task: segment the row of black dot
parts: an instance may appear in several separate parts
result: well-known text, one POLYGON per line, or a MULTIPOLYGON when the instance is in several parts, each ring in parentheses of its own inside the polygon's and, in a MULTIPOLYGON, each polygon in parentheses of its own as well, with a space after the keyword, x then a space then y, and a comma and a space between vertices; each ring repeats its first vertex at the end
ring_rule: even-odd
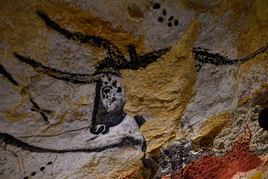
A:
MULTIPOLYGON (((177 26, 179 23, 180 22, 176 19, 174 19, 174 16, 170 16, 169 18, 168 16, 168 21, 167 23, 168 27, 172 27, 172 25, 173 25, 177 26)), ((167 13, 166 9, 162 9, 162 12, 161 12, 163 16, 159 16, 158 19, 159 22, 164 22, 164 21, 166 18, 167 13)), ((156 10, 160 9, 161 7, 162 6, 158 3, 154 3, 152 8, 156 10)))
MULTIPOLYGON (((31 176, 34 176, 38 173, 34 171, 33 171, 31 174, 31 176)), ((41 168, 40 166, 40 171, 44 171, 45 169, 45 168, 43 165, 41 168)), ((48 162, 47 165, 47 166, 52 165, 52 162, 48 162)), ((28 178, 30 177, 26 176, 22 179, 30 179, 28 178)))

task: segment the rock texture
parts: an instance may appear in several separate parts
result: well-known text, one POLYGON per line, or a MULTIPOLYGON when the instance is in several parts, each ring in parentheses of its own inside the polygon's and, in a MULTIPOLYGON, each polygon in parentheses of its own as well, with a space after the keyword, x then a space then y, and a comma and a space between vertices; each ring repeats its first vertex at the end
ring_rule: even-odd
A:
POLYGON ((259 114, 268 107, 268 2, 264 0, 238 0, 234 1, 222 0, 211 1, 205 0, 196 1, 190 0, 138 0, 134 1, 126 0, 79 0, 34 1, 0 0, 0 168, 0 178, 156 178, 268 178, 267 158, 268 148, 267 116, 260 119, 259 114), (248 126, 244 131, 243 126, 248 126))
POLYGON ((249 149, 249 143, 252 135, 250 129, 246 126, 244 136, 240 138, 237 142, 233 147, 231 151, 227 152, 223 157, 205 156, 200 159, 190 163, 177 174, 172 174, 166 177, 161 178, 168 178, 172 177, 177 178, 203 178, 201 179, 217 178, 221 179, 228 178, 232 178, 236 173, 248 171, 255 168, 259 167, 263 162, 257 155, 252 153, 249 149))

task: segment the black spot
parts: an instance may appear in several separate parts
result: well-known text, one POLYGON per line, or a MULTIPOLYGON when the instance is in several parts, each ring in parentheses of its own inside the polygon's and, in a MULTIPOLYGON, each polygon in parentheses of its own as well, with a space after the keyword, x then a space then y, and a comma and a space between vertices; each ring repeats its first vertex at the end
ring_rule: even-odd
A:
POLYGON ((45 169, 45 167, 41 167, 40 170, 40 171, 44 171, 45 169))
POLYGON ((36 172, 32 172, 31 175, 31 176, 35 176, 36 174, 36 172))
POLYGON ((164 18, 162 17, 158 17, 158 21, 161 22, 165 21, 164 20, 164 18))
POLYGON ((109 83, 106 81, 103 83, 106 85, 109 83))
POLYGON ((168 27, 172 27, 172 23, 170 22, 166 25, 168 25, 168 27))
POLYGON ((117 93, 121 93, 122 92, 122 88, 120 86, 119 88, 118 86, 117 93))
POLYGON ((178 20, 174 20, 174 25, 177 26, 178 24, 178 20))
POLYGON ((179 25, 179 21, 177 20, 175 20, 174 23, 174 25, 177 25, 175 26, 179 25))
POLYGON ((116 87, 117 83, 117 81, 115 81, 111 84, 115 87, 116 87))
POLYGON ((170 21, 172 21, 174 18, 174 16, 171 16, 167 19, 170 21))
POLYGON ((52 162, 48 162, 47 165, 52 165, 52 162))
POLYGON ((110 89, 109 88, 105 88, 103 91, 104 96, 105 95, 109 93, 110 91, 110 89))
POLYGON ((165 17, 166 14, 166 12, 165 8, 162 12, 162 13, 165 17))
POLYGON ((159 9, 161 7, 159 3, 155 3, 153 6, 153 9, 159 9))
POLYGON ((29 179, 29 177, 27 176, 22 179, 29 179))
POLYGON ((259 113, 258 120, 260 127, 266 130, 268 130, 268 108, 265 108, 259 113))

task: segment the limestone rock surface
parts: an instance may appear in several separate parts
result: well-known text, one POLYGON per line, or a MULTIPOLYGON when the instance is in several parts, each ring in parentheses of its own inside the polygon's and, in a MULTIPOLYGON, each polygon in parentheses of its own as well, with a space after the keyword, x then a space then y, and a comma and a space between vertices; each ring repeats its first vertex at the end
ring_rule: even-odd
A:
MULTIPOLYGON (((79 0, 44 0, 38 1, 0 0, 0 149, 0 178, 10 179, 17 178, 136 178, 187 178, 186 173, 193 168, 198 171, 205 168, 219 178, 227 176, 231 178, 268 178, 268 132, 260 124, 267 126, 268 115, 260 120, 259 114, 268 109, 268 0, 238 0, 234 1, 224 0, 211 1, 207 0, 138 0, 134 1, 126 0, 79 0), (222 163, 227 172, 217 168, 216 162, 222 163), (250 165, 242 165, 243 161, 251 160, 255 162, 250 165), (231 168, 236 162, 241 164, 240 168, 231 168), (215 168, 220 173, 213 173, 215 168), (242 136, 249 136, 245 140, 242 136)), ((208 176, 207 173, 202 175, 190 172, 189 176, 208 176)))

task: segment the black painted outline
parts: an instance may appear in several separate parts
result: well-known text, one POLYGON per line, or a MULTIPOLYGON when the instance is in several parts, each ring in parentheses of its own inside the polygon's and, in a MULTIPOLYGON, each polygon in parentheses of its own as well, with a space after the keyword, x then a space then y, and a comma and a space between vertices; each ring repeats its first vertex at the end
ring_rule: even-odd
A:
POLYGON ((23 63, 27 64, 34 68, 37 72, 40 72, 45 74, 56 79, 65 81, 70 82, 76 84, 88 84, 94 82, 94 80, 96 80, 92 74, 84 74, 67 72, 61 71, 57 69, 48 67, 39 62, 36 61, 28 57, 23 56, 16 53, 14 53, 14 55, 17 59, 23 63))
MULTIPOLYGON (((166 48, 151 52, 141 56, 138 56, 134 45, 128 45, 130 61, 127 60, 115 45, 106 39, 99 36, 85 35, 79 32, 71 32, 63 28, 58 24, 47 16, 44 12, 40 11, 36 11, 37 15, 44 21, 46 25, 54 30, 68 39, 78 41, 82 43, 86 43, 91 45, 97 47, 107 50, 105 59, 97 65, 96 70, 93 74, 80 74, 61 71, 57 69, 46 66, 28 57, 25 57, 14 52, 15 57, 22 62, 27 64, 34 68, 38 72, 40 72, 57 79, 77 84, 87 84, 91 83, 96 82, 96 90, 92 120, 92 126, 90 129, 91 133, 96 134, 106 134, 109 130, 109 128, 119 124, 123 120, 126 115, 122 109, 121 113, 120 118, 116 123, 109 126, 104 126, 99 129, 96 129, 98 113, 98 111, 103 111, 103 109, 98 109, 101 107, 100 96, 100 88, 101 82, 99 78, 99 74, 114 74, 120 76, 119 70, 124 69, 131 69, 136 70, 140 68, 146 68, 150 64, 154 62, 168 51, 170 50, 170 48, 166 48)), ((109 115, 117 115, 119 114, 106 113, 101 112, 104 114, 109 115)), ((41 113, 40 113, 43 117, 46 121, 46 117, 41 113)))
POLYGON ((44 148, 32 145, 18 139, 11 135, 7 133, 0 133, 0 139, 7 145, 11 145, 22 149, 30 152, 41 153, 59 153, 57 154, 64 153, 86 153, 101 152, 112 148, 116 148, 128 146, 132 145, 134 146, 139 145, 143 145, 142 140, 139 140, 129 136, 127 136, 121 139, 122 140, 118 143, 112 144, 106 146, 94 148, 89 148, 69 149, 64 149, 60 150, 58 149, 54 149, 44 148))
POLYGON ((18 82, 14 79, 10 73, 8 73, 8 72, 1 63, 0 65, 0 74, 1 74, 9 80, 13 85, 18 86, 19 86, 18 82))
MULTIPOLYGON (((57 23, 52 20, 44 13, 40 11, 37 11, 37 15, 50 27, 67 38, 67 39, 79 41, 82 43, 86 43, 106 50, 107 57, 102 62, 97 65, 96 72, 92 74, 83 74, 67 72, 46 66, 28 57, 23 56, 15 52, 14 55, 19 61, 29 65, 37 71, 45 74, 51 77, 76 84, 87 84, 96 82, 96 92, 92 123, 92 127, 97 126, 95 124, 98 110, 98 106, 100 103, 100 88, 101 82, 97 75, 102 73, 115 74, 120 75, 119 70, 124 69, 132 69, 136 70, 140 68, 146 68, 150 64, 154 62, 168 51, 171 49, 169 48, 162 49, 140 56, 138 56, 134 45, 129 45, 129 50, 130 62, 126 59, 116 46, 104 38, 97 36, 84 35, 79 32, 71 32, 60 27, 57 23)), ((6 144, 12 145, 31 152, 50 153, 86 152, 88 153, 93 152, 100 152, 111 148, 120 147, 128 145, 138 145, 142 144, 142 151, 146 151, 146 141, 141 141, 129 136, 125 137, 118 143, 102 147, 96 148, 72 149, 65 149, 61 150, 44 148, 32 145, 22 141, 7 133, 0 133, 0 138, 6 144)), ((33 106, 32 110, 39 112, 45 121, 49 121, 43 110, 31 99, 30 100, 33 106)), ((18 86, 18 84, 4 68, 0 66, 0 71, 9 81, 18 86)), ((134 119, 139 127, 146 121, 143 118, 139 117, 134 119)), ((126 115, 122 108, 122 119, 119 123, 121 122, 126 115)), ((103 132, 107 133, 109 129, 103 132)), ((98 130, 96 134, 101 133, 98 130)))
POLYGON ((49 123, 48 118, 46 114, 48 114, 52 112, 48 110, 41 109, 37 103, 32 99, 30 99, 31 104, 32 102, 32 106, 31 110, 36 112, 40 114, 45 122, 49 123))
MULTIPOLYGON (((37 103, 32 100, 34 99, 29 99, 29 100, 31 103, 33 107, 32 106, 31 110, 39 113, 42 117, 44 121, 48 122, 48 116, 47 118, 46 113, 51 113, 51 111, 47 110, 45 110, 41 109, 37 103)), ((18 82, 14 79, 10 73, 6 70, 2 64, 0 64, 0 74, 1 74, 5 77, 15 86, 20 86, 18 82)))
MULTIPOLYGON (((92 125, 90 129, 90 132, 93 134, 97 135, 101 133, 101 134, 105 134, 108 133, 110 128, 115 126, 121 123, 124 119, 126 115, 126 114, 123 109, 124 103, 119 109, 119 107, 114 111, 107 112, 101 100, 101 95, 103 89, 102 86, 103 84, 101 80, 100 80, 96 82, 95 96, 94 103, 94 107, 92 115, 92 125)), ((106 88, 112 88, 112 86, 106 86, 108 87, 106 88)), ((117 87, 115 86, 113 86, 113 87, 117 87)))
POLYGON ((83 74, 66 72, 53 68, 44 65, 39 62, 28 57, 23 56, 17 53, 14 53, 14 56, 22 62, 27 64, 33 67, 36 71, 44 73, 47 75, 57 79, 77 84, 87 84, 95 82, 98 74, 105 73, 117 74, 120 75, 119 70, 124 69, 131 69, 136 70, 140 68, 146 68, 150 64, 154 62, 159 58, 168 52, 171 48, 167 48, 156 50, 141 56, 138 56, 135 49, 135 46, 129 44, 129 49, 130 61, 127 60, 115 45, 114 45, 109 41, 99 36, 84 35, 79 32, 71 32, 67 30, 62 28, 45 14, 41 11, 36 11, 37 15, 45 22, 47 26, 51 28, 67 38, 71 40, 79 41, 82 43, 87 43, 93 46, 105 49, 107 50, 107 55, 104 60, 97 65, 96 70, 93 74, 83 74))
POLYGON ((45 13, 41 11, 36 11, 37 15, 46 23, 46 25, 50 27, 67 38, 67 39, 79 41, 82 43, 87 43, 94 46, 108 50, 107 51, 107 56, 113 63, 120 64, 127 60, 123 57, 123 55, 119 50, 117 47, 107 40, 99 36, 85 35, 79 32, 71 32, 65 29, 64 29, 54 21, 48 17, 45 13))
POLYGON ((223 56, 217 53, 212 53, 208 51, 210 50, 200 47, 194 47, 192 51, 194 57, 197 61, 201 63, 196 65, 197 67, 197 71, 200 71, 201 67, 202 68, 201 64, 204 64, 209 63, 217 66, 222 65, 231 65, 243 63, 265 52, 268 48, 268 42, 266 45, 258 49, 252 53, 244 57, 236 59, 231 59, 225 56, 223 56))
MULTIPOLYGON (((63 28, 58 24, 50 18, 43 12, 39 10, 35 13, 43 20, 47 26, 51 28, 67 38, 68 39, 78 41, 82 43, 86 43, 91 45, 97 47, 107 50, 106 55, 107 53, 107 57, 99 64, 98 65, 95 74, 100 73, 104 70, 111 69, 117 71, 121 69, 137 69, 141 67, 145 68, 147 65, 155 61, 160 57, 166 53, 170 48, 160 49, 161 50, 151 52, 140 57, 140 61, 136 61, 134 65, 134 63, 131 58, 131 62, 128 62, 126 58, 124 57, 122 52, 111 42, 110 41, 99 36, 85 35, 79 32, 71 32, 63 28)), ((129 46, 132 46, 135 50, 135 47, 131 45, 129 46)))

